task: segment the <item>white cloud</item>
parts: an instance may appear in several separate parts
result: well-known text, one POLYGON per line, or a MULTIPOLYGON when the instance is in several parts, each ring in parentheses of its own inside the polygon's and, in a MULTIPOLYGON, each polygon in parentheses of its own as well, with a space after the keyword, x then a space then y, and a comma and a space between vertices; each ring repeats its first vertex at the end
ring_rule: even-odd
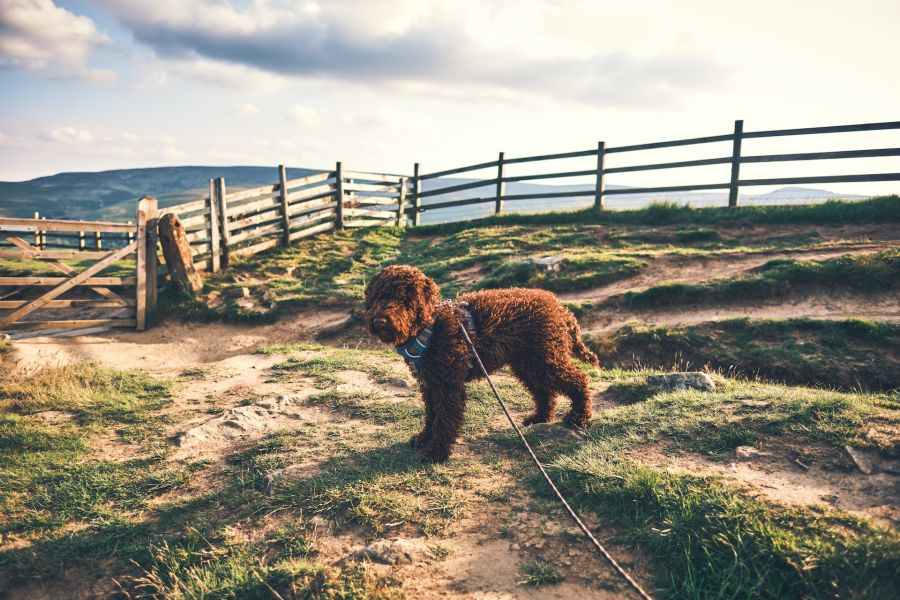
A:
POLYGON ((130 87, 134 90, 140 92, 147 92, 157 90, 166 87, 168 83, 168 74, 166 70, 160 67, 145 72, 137 79, 131 83, 130 87))
POLYGON ((78 129, 70 126, 56 128, 44 133, 42 136, 43 140, 60 143, 70 143, 87 144, 94 141, 94 136, 90 131, 78 129))
POLYGON ((286 116, 293 123, 302 127, 317 127, 322 121, 318 111, 310 107, 300 104, 296 104, 287 111, 286 116))
POLYGON ((259 110, 253 103, 245 102, 240 105, 237 109, 238 115, 242 118, 249 118, 255 116, 259 114, 259 110))
POLYGON ((94 22, 89 17, 79 16, 57 6, 50 0, 0 0, 0 68, 23 69, 54 78, 73 78, 92 82, 107 83, 115 81, 116 75, 112 71, 90 67, 88 62, 91 52, 100 47, 111 43, 110 38, 98 30, 94 22))
POLYGON ((231 63, 217 60, 199 59, 189 59, 171 61, 171 70, 182 78, 191 81, 197 81, 221 88, 239 90, 245 93, 254 94, 264 94, 274 92, 284 88, 287 83, 287 79, 280 75, 242 64, 231 63))

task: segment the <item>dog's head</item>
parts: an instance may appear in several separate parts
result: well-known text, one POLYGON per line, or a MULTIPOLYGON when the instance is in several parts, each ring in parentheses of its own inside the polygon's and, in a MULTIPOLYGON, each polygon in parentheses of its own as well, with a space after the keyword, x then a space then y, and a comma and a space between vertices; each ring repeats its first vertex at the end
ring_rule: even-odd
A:
POLYGON ((399 345, 416 335, 422 328, 433 320, 434 310, 440 299, 440 295, 436 283, 417 268, 404 265, 395 265, 387 267, 378 273, 367 285, 365 293, 365 321, 369 332, 384 342, 399 345))

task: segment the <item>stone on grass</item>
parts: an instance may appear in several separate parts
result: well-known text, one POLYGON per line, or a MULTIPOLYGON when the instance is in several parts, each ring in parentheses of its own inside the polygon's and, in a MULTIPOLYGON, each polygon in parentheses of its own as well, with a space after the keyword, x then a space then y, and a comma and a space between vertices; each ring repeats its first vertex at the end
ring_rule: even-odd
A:
POLYGON ((877 459, 864 450, 847 445, 844 446, 845 450, 858 469, 864 474, 870 475, 877 471, 877 459))
POLYGON ((224 292, 224 296, 231 299, 248 298, 251 296, 249 287, 235 287, 233 288, 227 288, 224 292))
POLYGON ((659 375, 651 375, 647 377, 647 384, 651 387, 667 391, 679 391, 691 389, 702 391, 713 391, 715 388, 715 383, 711 377, 707 374, 702 372, 684 372, 659 375))
POLYGON ((530 258, 525 261, 528 264, 533 264, 540 270, 547 272, 558 272, 568 259, 556 256, 546 256, 548 257, 534 258, 530 258))
POLYGON ((390 565, 415 564, 434 557, 433 553, 427 545, 419 540, 399 539, 390 540, 378 540, 355 552, 352 557, 357 560, 367 560, 390 565))
POLYGON ((758 456, 765 456, 765 453, 751 446, 737 446, 735 449, 735 456, 740 459, 745 460, 750 460, 758 456))

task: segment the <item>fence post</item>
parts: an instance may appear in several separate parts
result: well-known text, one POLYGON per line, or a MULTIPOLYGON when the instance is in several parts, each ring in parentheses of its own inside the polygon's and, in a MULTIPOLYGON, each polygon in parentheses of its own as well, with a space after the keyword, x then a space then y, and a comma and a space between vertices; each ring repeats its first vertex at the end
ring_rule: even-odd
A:
MULTIPOLYGON (((155 268, 150 268, 151 263, 155 266, 156 261, 155 248, 155 238, 149 230, 155 225, 156 209, 157 203, 155 198, 148 196, 144 196, 138 202, 136 217, 137 226, 136 249, 136 329, 143 332, 146 328, 150 295, 148 293, 148 279, 151 275, 155 276, 155 268), (152 257, 149 252, 151 239, 154 243, 152 257)), ((155 282, 152 288, 155 292, 155 282)))
POLYGON ((343 229, 344 225, 343 210, 344 196, 342 164, 339 160, 336 164, 335 174, 336 206, 336 213, 335 228, 338 230, 343 229))
POLYGON ((85 241, 85 232, 83 231, 79 231, 79 250, 85 250, 86 246, 85 241))
POLYGON ((731 166, 731 175, 729 191, 729 199, 728 206, 732 208, 737 207, 738 203, 739 179, 741 150, 743 127, 743 120, 736 120, 734 124, 733 145, 733 150, 731 166))
POLYGON ((290 225, 288 201, 286 183, 287 185, 286 168, 284 165, 279 165, 280 197, 283 233, 282 238, 282 245, 287 247, 290 243, 290 225))
POLYGON ((414 163, 413 195, 413 199, 412 203, 413 209, 412 225, 417 227, 420 223, 420 212, 421 200, 420 195, 421 191, 420 168, 420 163, 414 163))
POLYGON ((604 209, 605 179, 604 168, 605 141, 599 141, 597 149, 597 159, 596 182, 594 208, 599 211, 604 209))
MULTIPOLYGON (((40 248, 41 250, 45 250, 47 246, 47 230, 42 228, 41 233, 41 237, 40 248)), ((40 220, 46 220, 46 216, 42 216, 40 220)))
POLYGON ((496 195, 495 214, 500 214, 503 212, 505 191, 505 182, 503 181, 504 175, 504 152, 500 152, 498 159, 497 186, 496 184, 496 195))
POLYGON ((98 250, 102 250, 102 232, 99 231, 95 231, 95 249, 98 250))
POLYGON ((225 182, 223 177, 219 177, 216 181, 216 201, 218 205, 218 216, 221 238, 221 268, 226 270, 229 266, 230 260, 230 252, 229 248, 230 242, 230 232, 228 226, 226 189, 225 182))
POLYGON ((158 239, 157 222, 158 224, 158 202, 154 197, 150 196, 147 200, 151 202, 148 210, 147 233, 146 245, 147 247, 147 261, 146 265, 147 281, 147 321, 152 324, 153 317, 157 309, 158 293, 158 271, 159 263, 157 247, 158 239))
POLYGON ((209 221, 210 268, 212 273, 217 273, 221 271, 220 254, 220 237, 216 180, 212 178, 209 181, 209 190, 207 202, 209 221))
POLYGON ((404 177, 400 177, 400 183, 396 224, 397 227, 404 227, 406 223, 405 213, 408 178, 404 177))
MULTIPOLYGON (((34 242, 33 244, 36 248, 41 249, 41 238, 40 229, 37 223, 35 223, 34 234, 34 242)), ((34 211, 34 220, 36 221, 40 220, 39 211, 34 211)))

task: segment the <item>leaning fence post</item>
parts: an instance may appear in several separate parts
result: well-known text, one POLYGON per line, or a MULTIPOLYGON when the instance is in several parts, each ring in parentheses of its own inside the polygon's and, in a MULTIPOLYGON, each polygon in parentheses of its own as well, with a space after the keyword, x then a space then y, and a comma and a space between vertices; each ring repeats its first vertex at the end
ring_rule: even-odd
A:
POLYGON ((282 240, 282 245, 287 247, 290 243, 290 224, 287 191, 287 187, 286 167, 283 165, 279 165, 279 171, 280 193, 279 197, 281 208, 282 225, 283 229, 282 240))
POLYGON ((220 237, 216 180, 212 178, 208 182, 209 189, 207 201, 210 255, 210 268, 212 273, 217 273, 221 271, 220 254, 220 237))
POLYGON ((413 188, 413 195, 412 202, 413 210, 412 225, 417 227, 420 223, 420 212, 421 200, 420 196, 421 192, 420 163, 414 163, 413 188))
POLYGON ((495 214, 500 214, 503 212, 505 191, 504 172, 504 152, 499 152, 498 163, 498 167, 496 189, 496 193, 495 214))
POLYGON ((228 225, 227 212, 227 201, 225 181, 223 177, 219 177, 216 181, 216 197, 221 240, 221 269, 228 269, 230 262, 230 233, 228 225))
POLYGON ((597 148, 597 158, 596 181, 594 208, 599 211, 604 209, 605 180, 604 167, 605 143, 606 142, 600 141, 597 148))
POLYGON ((743 120, 736 120, 734 124, 733 145, 733 150, 731 166, 731 176, 729 190, 729 199, 728 206, 732 208, 737 207, 738 203, 739 178, 741 155, 741 148, 743 129, 743 120))
POLYGON ((344 226, 343 210, 344 198, 343 177, 342 168, 342 164, 339 160, 336 164, 335 175, 336 212, 335 229, 341 230, 344 226))
MULTIPOLYGON (((148 290, 148 276, 155 275, 155 268, 150 268, 151 261, 155 265, 156 260, 155 247, 155 237, 148 231, 155 223, 157 202, 155 198, 148 196, 139 199, 136 216, 137 227, 136 244, 136 330, 141 331, 146 329, 149 299, 148 290), (150 256, 150 240, 154 242, 152 256, 150 256)), ((155 284, 151 287, 155 289, 155 284)))
POLYGON ((404 227, 406 223, 405 213, 408 178, 404 177, 400 177, 400 183, 398 201, 398 205, 396 221, 396 227, 404 227))

